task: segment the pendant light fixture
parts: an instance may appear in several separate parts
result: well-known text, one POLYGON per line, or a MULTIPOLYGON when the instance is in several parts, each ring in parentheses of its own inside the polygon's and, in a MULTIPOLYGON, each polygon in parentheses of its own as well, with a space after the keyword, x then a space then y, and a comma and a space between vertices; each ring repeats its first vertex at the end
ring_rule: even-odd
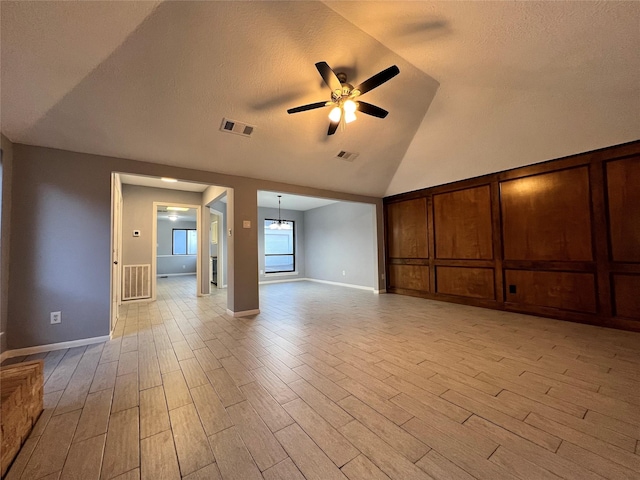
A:
POLYGON ((278 220, 274 220, 269 226, 269 229, 274 230, 291 230, 292 228, 291 224, 285 220, 282 220, 281 215, 281 195, 278 195, 278 220))

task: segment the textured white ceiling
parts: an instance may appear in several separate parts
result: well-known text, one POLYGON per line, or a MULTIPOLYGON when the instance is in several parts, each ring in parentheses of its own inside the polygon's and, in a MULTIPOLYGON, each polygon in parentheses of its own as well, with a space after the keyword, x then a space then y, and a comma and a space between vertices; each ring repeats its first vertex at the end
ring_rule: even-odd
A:
POLYGON ((640 2, 55 2, 2 2, 1 7, 1 131, 15 142, 149 161, 376 196, 397 193, 637 139, 640 135, 640 2), (328 139, 326 110, 287 115, 286 108, 327 99, 329 90, 323 85, 313 63, 325 60, 356 84, 392 64, 398 64, 401 74, 363 98, 390 111, 386 120, 360 115, 357 121, 328 139), (257 126, 251 139, 223 133, 218 130, 223 116, 257 126), (353 164, 333 158, 340 149, 361 154, 353 164))

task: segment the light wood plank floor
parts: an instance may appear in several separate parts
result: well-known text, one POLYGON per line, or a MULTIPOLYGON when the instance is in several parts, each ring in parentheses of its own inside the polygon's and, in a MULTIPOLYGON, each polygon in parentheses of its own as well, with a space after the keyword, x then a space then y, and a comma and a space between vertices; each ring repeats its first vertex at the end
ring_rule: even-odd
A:
POLYGON ((45 360, 45 410, 6 479, 261 479, 503 479, 623 479, 640 478, 640 334, 394 295, 383 295, 307 282, 261 285, 261 315, 237 320, 226 315, 225 292, 197 299, 192 278, 159 279, 158 302, 123 306, 113 340, 102 344, 34 355, 45 360))

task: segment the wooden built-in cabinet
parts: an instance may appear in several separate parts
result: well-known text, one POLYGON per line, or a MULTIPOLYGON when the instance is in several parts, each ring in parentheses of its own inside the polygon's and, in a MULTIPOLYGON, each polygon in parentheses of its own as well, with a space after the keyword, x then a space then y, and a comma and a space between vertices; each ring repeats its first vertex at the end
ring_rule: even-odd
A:
POLYGON ((387 287, 388 292, 410 295, 640 331, 640 141, 431 188, 384 198, 385 212, 387 287))

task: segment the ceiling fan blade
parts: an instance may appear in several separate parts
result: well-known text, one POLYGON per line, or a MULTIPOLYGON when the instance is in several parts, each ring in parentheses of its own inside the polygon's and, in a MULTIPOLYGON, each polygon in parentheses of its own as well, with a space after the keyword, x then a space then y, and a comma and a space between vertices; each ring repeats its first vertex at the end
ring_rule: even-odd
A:
POLYGON ((337 90, 342 91, 342 85, 336 75, 326 62, 319 62, 315 64, 318 71, 327 85, 333 93, 337 90))
POLYGON ((339 125, 340 121, 336 122, 332 122, 330 123, 327 135, 333 135, 336 131, 339 125))
POLYGON ((357 110, 365 114, 380 118, 385 118, 389 112, 381 108, 371 104, 362 101, 358 101, 357 110))
POLYGON ((395 65, 394 65, 380 72, 366 80, 356 87, 354 90, 358 90, 361 95, 381 85, 389 80, 398 74, 399 74, 399 68, 395 65))
POLYGON ((327 106, 331 102, 318 102, 301 106, 289 109, 286 111, 290 114, 296 113, 309 110, 320 108, 327 106))

